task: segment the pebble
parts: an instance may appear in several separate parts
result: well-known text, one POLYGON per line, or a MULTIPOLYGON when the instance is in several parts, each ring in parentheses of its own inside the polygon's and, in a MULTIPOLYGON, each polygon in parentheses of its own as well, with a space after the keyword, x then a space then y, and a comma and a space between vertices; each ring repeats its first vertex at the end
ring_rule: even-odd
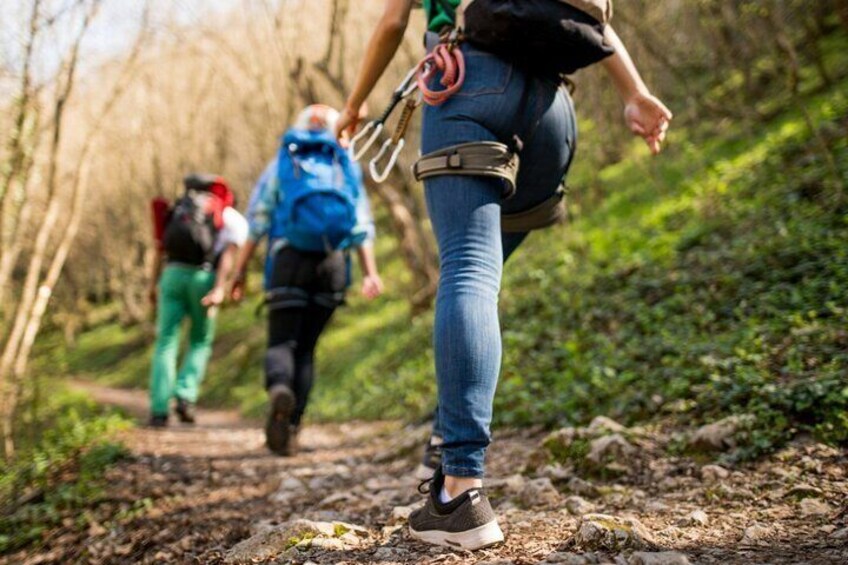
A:
POLYGON ((719 465, 704 465, 700 471, 702 480, 705 482, 716 482, 728 478, 730 474, 728 470, 719 465))
POLYGON ((697 509, 678 521, 677 525, 681 527, 686 527, 699 526, 703 527, 708 525, 709 521, 708 515, 703 510, 697 509))
POLYGON ((591 513, 595 511, 595 505, 587 501, 583 498, 579 496, 569 496, 565 502, 565 506, 569 513, 578 516, 585 514, 591 513))

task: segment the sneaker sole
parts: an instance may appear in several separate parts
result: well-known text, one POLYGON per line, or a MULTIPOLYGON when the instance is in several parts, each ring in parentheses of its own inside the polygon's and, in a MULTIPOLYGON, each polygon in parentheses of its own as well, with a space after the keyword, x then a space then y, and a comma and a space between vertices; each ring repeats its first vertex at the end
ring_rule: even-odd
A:
POLYGON ((295 402, 294 395, 289 391, 283 390, 275 395, 266 426, 266 442, 269 449, 277 455, 285 456, 289 455, 290 434, 289 431, 289 421, 294 408, 295 402))
POLYGON ((504 535, 495 519, 485 524, 473 529, 461 532, 447 532, 435 530, 419 531, 409 528, 410 535, 417 540, 436 545, 473 551, 490 547, 504 542, 504 535))

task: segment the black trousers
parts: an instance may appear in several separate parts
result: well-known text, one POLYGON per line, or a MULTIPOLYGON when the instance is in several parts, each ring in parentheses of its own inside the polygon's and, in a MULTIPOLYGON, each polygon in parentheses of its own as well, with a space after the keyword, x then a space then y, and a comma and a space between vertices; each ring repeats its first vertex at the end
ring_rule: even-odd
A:
POLYGON ((346 258, 342 252, 322 253, 299 251, 290 247, 283 247, 275 258, 271 288, 275 290, 284 289, 295 289, 302 292, 303 300, 289 301, 283 305, 269 304, 268 347, 265 360, 266 388, 281 384, 288 386, 295 394, 296 404, 291 423, 296 426, 300 424, 314 380, 314 351, 320 335, 330 320, 336 308, 328 297, 343 293, 347 284, 346 258))

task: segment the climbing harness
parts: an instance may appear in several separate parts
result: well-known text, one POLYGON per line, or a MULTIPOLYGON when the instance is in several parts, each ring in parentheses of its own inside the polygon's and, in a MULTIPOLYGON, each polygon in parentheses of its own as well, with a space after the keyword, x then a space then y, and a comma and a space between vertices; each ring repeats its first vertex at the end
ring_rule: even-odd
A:
POLYGON ((514 213, 503 213, 501 219, 501 228, 504 233, 525 233, 533 230, 542 229, 563 221, 566 215, 565 197, 567 193, 567 188, 563 185, 550 198, 527 210, 514 213))
POLYGON ((518 154, 503 143, 482 141, 459 144, 444 148, 424 155, 413 165, 412 172, 417 180, 443 175, 487 176, 501 179, 506 182, 502 196, 505 200, 515 193, 515 181, 519 166, 519 159, 518 154))

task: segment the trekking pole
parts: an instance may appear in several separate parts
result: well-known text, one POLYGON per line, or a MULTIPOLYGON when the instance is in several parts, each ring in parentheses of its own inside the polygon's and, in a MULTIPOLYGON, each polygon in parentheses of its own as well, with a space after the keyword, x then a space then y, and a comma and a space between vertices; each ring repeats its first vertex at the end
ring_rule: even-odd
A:
POLYGON ((350 145, 350 151, 352 152, 354 161, 359 161, 378 139, 384 128, 385 123, 400 102, 411 95, 419 87, 415 79, 418 68, 416 66, 408 73, 400 84, 395 90, 388 105, 382 115, 371 121, 356 135, 352 139, 350 145), (364 146, 358 147, 359 143, 363 140, 365 140, 364 146))

